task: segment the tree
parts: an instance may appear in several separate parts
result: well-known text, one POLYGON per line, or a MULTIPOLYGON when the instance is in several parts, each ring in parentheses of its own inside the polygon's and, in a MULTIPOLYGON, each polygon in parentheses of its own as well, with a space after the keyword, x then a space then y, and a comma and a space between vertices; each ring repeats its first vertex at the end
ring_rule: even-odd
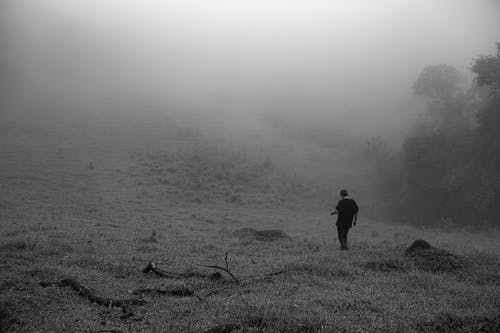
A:
POLYGON ((399 211, 406 213, 409 220, 419 224, 433 224, 443 219, 457 223, 480 226, 484 223, 500 225, 500 43, 497 43, 497 55, 482 56, 474 60, 471 70, 474 75, 474 85, 467 89, 462 85, 463 79, 457 70, 447 65, 427 66, 420 74, 413 87, 414 94, 423 98, 427 101, 428 110, 427 114, 433 122, 423 122, 407 137, 403 146, 403 157, 406 179, 399 211))
POLYGON ((482 56, 475 60, 472 70, 475 75, 475 82, 479 87, 486 86, 490 91, 490 100, 479 112, 477 117, 478 121, 477 135, 478 141, 478 163, 483 169, 487 169, 500 173, 500 79, 500 43, 497 43, 497 52, 496 56, 482 56))
POLYGON ((452 66, 441 64, 442 65, 428 66, 423 69, 413 86, 413 91, 416 96, 423 97, 427 102, 427 121, 431 123, 435 130, 443 130, 446 132, 451 132, 472 126, 471 118, 467 113, 473 100, 471 97, 476 90, 466 90, 464 86, 465 80, 461 73, 452 66))
POLYGON ((497 52, 496 56, 482 56, 476 59, 472 67, 472 71, 476 76, 475 81, 479 87, 483 86, 487 86, 494 92, 498 92, 500 89, 500 42, 496 44, 497 46, 497 52))
POLYGON ((475 154, 471 164, 469 178, 475 180, 471 189, 470 201, 486 220, 497 221, 500 214, 500 43, 497 43, 497 55, 483 56, 476 59, 472 67, 472 71, 475 75, 475 82, 480 87, 487 87, 490 92, 489 101, 482 107, 477 116, 478 122, 478 126, 476 130, 475 154))
POLYGON ((465 217, 463 207, 463 200, 461 193, 463 183, 455 176, 460 174, 460 167, 470 160, 472 124, 471 117, 467 115, 475 96, 475 90, 466 90, 463 85, 465 81, 462 75, 452 66, 442 64, 434 66, 427 66, 420 74, 413 86, 413 91, 415 95, 422 97, 427 101, 427 121, 415 128, 414 132, 406 138, 403 148, 403 155, 407 176, 406 183, 405 208, 411 220, 420 224, 432 224, 441 219, 451 219, 455 220, 465 217))
POLYGON ((428 66, 423 69, 412 88, 415 95, 424 97, 431 100, 445 100, 450 98, 460 91, 464 82, 464 79, 460 72, 452 66, 444 64, 439 64, 441 65, 428 66))

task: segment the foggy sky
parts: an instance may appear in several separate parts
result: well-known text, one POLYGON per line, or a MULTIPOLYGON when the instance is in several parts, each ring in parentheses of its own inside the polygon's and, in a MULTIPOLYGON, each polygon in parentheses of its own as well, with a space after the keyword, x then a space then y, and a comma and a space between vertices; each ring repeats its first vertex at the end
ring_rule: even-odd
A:
POLYGON ((10 90, 32 96, 50 96, 54 100, 120 105, 131 99, 144 100, 170 108, 186 108, 197 112, 222 111, 234 113, 291 112, 304 115, 344 115, 350 112, 370 113, 370 117, 395 112, 407 112, 412 85, 421 69, 427 65, 445 63, 451 64, 466 74, 474 56, 494 53, 494 43, 500 40, 500 6, 498 1, 438 0, 345 0, 329 1, 269 0, 157 1, 151 0, 3 0, 0 11, 0 57, 4 92, 10 90))

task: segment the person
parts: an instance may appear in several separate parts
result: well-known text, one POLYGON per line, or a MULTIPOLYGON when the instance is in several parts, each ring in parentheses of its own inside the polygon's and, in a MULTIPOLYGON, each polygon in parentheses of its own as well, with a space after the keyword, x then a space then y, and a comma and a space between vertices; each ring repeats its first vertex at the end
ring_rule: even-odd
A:
POLYGON ((354 200, 350 198, 347 190, 343 188, 340 192, 341 199, 336 206, 335 211, 330 214, 333 215, 337 215, 337 220, 336 224, 338 233, 338 238, 341 245, 341 250, 348 250, 347 243, 347 237, 349 229, 354 225, 356 225, 357 219, 357 214, 359 210, 358 206, 354 200))

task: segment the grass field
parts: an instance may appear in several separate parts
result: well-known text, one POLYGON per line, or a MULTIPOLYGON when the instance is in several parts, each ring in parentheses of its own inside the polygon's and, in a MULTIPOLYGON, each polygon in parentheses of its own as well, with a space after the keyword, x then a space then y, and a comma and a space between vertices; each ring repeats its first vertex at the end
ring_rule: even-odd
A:
POLYGON ((74 134, 4 132, 0 144, 0 324, 2 332, 341 332, 500 332, 500 235, 499 231, 427 230, 372 221, 361 211, 358 225, 350 233, 351 251, 339 251, 333 219, 324 203, 329 195, 303 181, 300 175, 290 175, 265 151, 255 155, 224 149, 224 144, 216 141, 209 148, 201 144, 196 132, 178 130, 175 135, 152 136, 142 141, 111 131, 74 134), (95 304, 68 287, 53 285, 42 287, 39 282, 54 281, 70 275, 102 297, 143 299, 148 303, 123 309, 95 304), (456 255, 458 265, 450 268, 439 261, 423 265, 403 255, 405 248, 418 238, 456 255), (251 227, 258 230, 279 229, 289 236, 281 239, 260 238, 237 230, 251 227), (141 272, 151 260, 163 270, 180 274, 180 278, 167 278, 141 272), (229 271, 241 282, 237 285, 227 272, 200 265, 225 266, 226 252, 229 271), (170 295, 166 291, 185 287, 194 292, 191 296, 170 295), (205 277, 217 271, 223 275, 219 280, 205 277))

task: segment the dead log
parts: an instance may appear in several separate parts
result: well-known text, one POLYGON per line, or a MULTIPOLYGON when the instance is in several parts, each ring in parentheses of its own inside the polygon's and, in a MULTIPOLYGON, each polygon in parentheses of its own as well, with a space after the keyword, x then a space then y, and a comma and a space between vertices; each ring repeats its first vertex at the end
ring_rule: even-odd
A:
POLYGON ((88 299, 92 302, 100 305, 107 306, 111 306, 120 307, 124 308, 131 305, 144 305, 147 301, 140 299, 116 299, 103 297, 96 294, 88 288, 82 285, 79 281, 72 277, 66 277, 56 281, 50 282, 43 281, 39 283, 43 287, 47 287, 53 285, 64 287, 68 286, 77 291, 79 295, 88 299))

